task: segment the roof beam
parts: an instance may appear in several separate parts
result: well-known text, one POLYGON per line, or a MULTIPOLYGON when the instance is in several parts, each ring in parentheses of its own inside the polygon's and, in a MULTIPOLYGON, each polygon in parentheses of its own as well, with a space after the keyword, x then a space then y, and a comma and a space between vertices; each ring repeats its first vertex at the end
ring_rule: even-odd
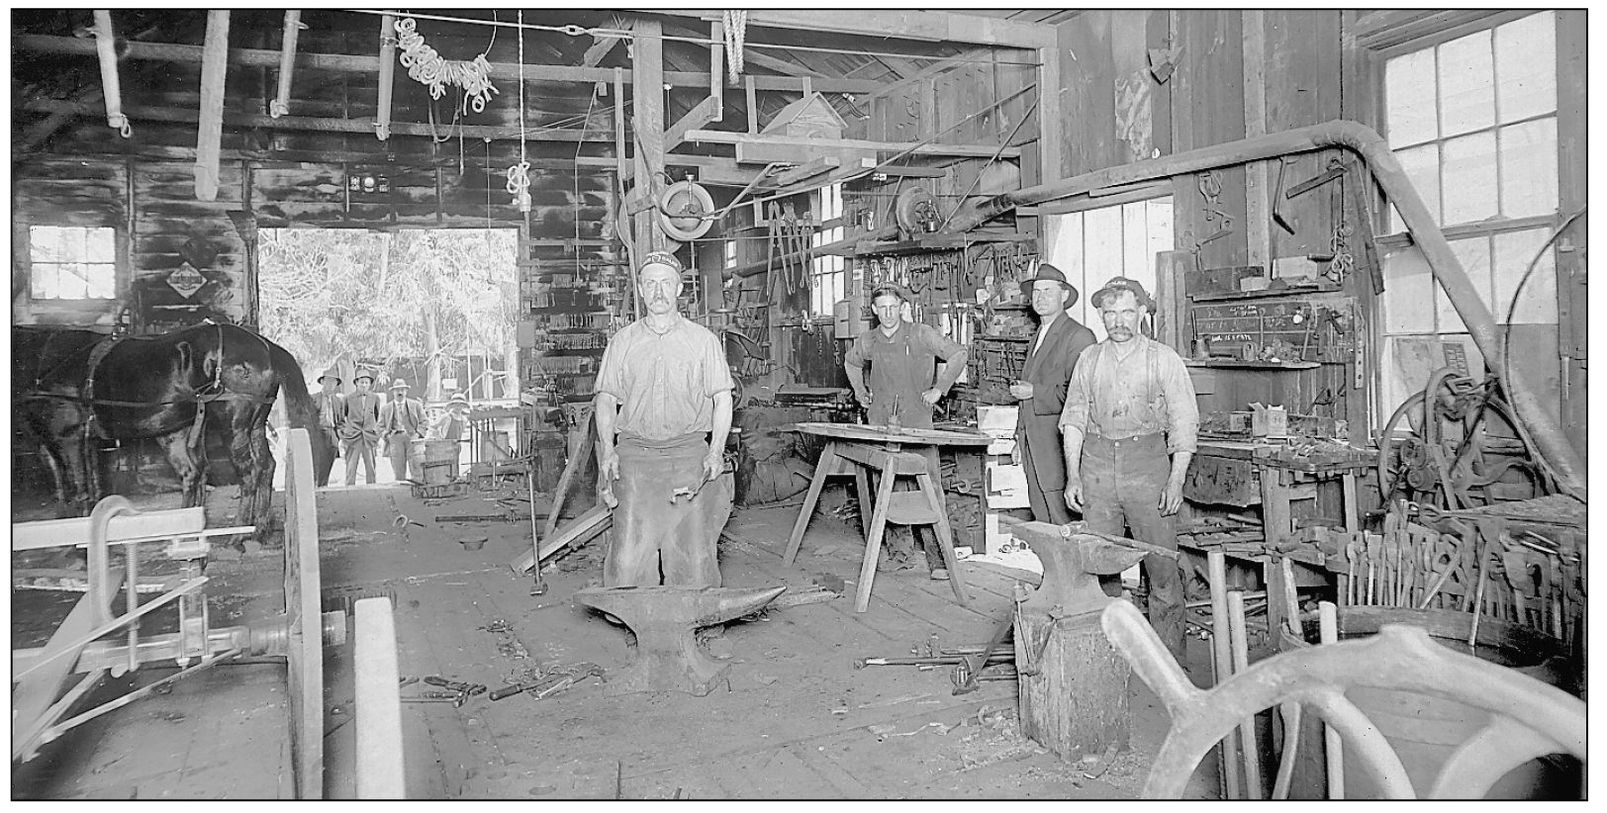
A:
MULTIPOLYGON (((302 50, 295 57, 298 68, 318 70, 369 73, 377 74, 380 62, 377 56, 312 53, 302 50)), ((96 55, 94 40, 43 35, 19 35, 12 38, 13 52, 96 55)), ((553 82, 613 82, 613 69, 549 64, 526 64, 526 80, 553 82)), ((201 63, 202 46, 128 41, 125 59, 190 63, 201 63)), ((809 79, 813 89, 825 92, 868 93, 882 86, 881 82, 824 77, 809 79)), ((229 48, 229 64, 262 67, 278 67, 281 52, 261 49, 229 48)), ((805 77, 755 75, 757 90, 801 92, 804 87, 805 77)), ((704 72, 665 71, 662 80, 676 87, 708 87, 711 75, 704 72)), ((490 77, 515 82, 519 77, 518 63, 491 63, 490 77)), ((631 70, 625 70, 624 81, 634 82, 631 70)))
POLYGON ((899 152, 907 151, 913 154, 942 156, 1019 158, 1020 148, 984 145, 945 144, 941 143, 914 145, 910 143, 847 139, 829 139, 757 134, 700 129, 688 131, 685 135, 685 141, 730 144, 757 144, 834 149, 854 149, 899 152))
MULTIPOLYGON (((766 54, 754 49, 745 49, 743 51, 743 59, 745 63, 774 70, 790 76, 808 76, 813 79, 822 75, 798 64, 766 54)), ((701 37, 704 33, 687 26, 675 23, 667 23, 664 29, 677 35, 686 36, 701 37)))
MULTIPOLYGON (((829 32, 920 41, 970 43, 995 46, 1039 48, 1054 44, 1056 35, 1054 26, 949 12, 910 10, 881 10, 855 11, 838 9, 829 11, 768 9, 747 11, 748 26, 829 32)), ((705 20, 720 20, 724 14, 717 10, 638 9, 642 13, 699 18, 705 20)))

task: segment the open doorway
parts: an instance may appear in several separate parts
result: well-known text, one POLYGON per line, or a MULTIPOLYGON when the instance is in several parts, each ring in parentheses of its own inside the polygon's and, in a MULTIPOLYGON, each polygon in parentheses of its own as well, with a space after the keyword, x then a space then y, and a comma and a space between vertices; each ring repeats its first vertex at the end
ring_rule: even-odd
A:
MULTIPOLYGON (((258 272, 261 332, 296 357, 311 392, 319 391, 318 377, 326 373, 341 379, 340 391, 350 397, 359 370, 373 375, 372 390, 384 404, 399 381, 407 383, 409 397, 423 401, 425 436, 438 438, 451 432, 445 417, 448 401, 458 394, 473 406, 514 406, 519 393, 515 324, 518 314, 517 229, 403 229, 387 231, 348 229, 288 228, 259 230, 258 272)), ((368 482, 366 466, 343 451, 329 475, 329 486, 368 482), (356 478, 348 477, 347 465, 354 465, 356 478)), ((383 430, 375 451, 374 484, 399 482, 389 452, 406 444, 393 445, 383 430)), ((460 471, 469 463, 469 431, 461 431, 460 471)), ((276 431, 288 426, 280 404, 269 422, 276 431)), ((284 466, 277 469, 275 488, 282 487, 284 466)))

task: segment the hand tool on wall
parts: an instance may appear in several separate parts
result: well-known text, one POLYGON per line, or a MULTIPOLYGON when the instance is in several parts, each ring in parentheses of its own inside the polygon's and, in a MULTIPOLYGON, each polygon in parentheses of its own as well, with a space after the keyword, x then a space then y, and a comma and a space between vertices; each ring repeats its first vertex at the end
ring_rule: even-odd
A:
POLYGON ((1287 156, 1279 159, 1279 166, 1275 190, 1273 197, 1273 205, 1272 218, 1274 223, 1291 235, 1295 233, 1296 229, 1282 214, 1282 204, 1285 199, 1283 192, 1286 168, 1291 159, 1287 156))

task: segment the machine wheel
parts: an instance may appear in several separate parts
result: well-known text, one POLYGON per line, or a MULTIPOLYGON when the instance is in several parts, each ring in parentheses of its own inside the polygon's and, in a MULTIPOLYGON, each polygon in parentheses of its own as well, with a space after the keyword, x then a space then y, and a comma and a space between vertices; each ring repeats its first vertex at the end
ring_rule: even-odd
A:
POLYGON ((700 185, 683 179, 669 186, 658 196, 658 209, 660 226, 668 237, 679 242, 689 242, 701 237, 709 231, 713 224, 714 202, 708 191, 700 185))

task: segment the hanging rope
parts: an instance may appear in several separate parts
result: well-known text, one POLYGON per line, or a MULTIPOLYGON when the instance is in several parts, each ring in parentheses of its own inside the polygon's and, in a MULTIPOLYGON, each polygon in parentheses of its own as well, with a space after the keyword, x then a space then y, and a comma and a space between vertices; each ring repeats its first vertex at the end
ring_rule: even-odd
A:
POLYGON ((744 10, 723 10, 722 26, 727 54, 728 78, 733 83, 737 80, 744 67, 744 56, 743 52, 748 11, 744 10))
POLYGON ((528 173, 530 167, 526 153, 526 125, 524 67, 525 62, 523 29, 522 24, 522 9, 518 14, 520 26, 518 32, 518 116, 520 136, 519 142, 520 162, 508 168, 506 189, 513 198, 513 202, 520 212, 529 213, 531 206, 531 198, 528 192, 530 181, 528 173))
POLYGON ((483 53, 471 61, 446 60, 432 47, 426 44, 422 35, 416 31, 416 21, 409 17, 395 22, 398 44, 402 51, 398 59, 414 80, 429 86, 432 99, 442 98, 448 85, 462 88, 465 93, 463 107, 466 111, 471 105, 475 112, 482 112, 491 95, 498 92, 489 79, 490 66, 483 53))

